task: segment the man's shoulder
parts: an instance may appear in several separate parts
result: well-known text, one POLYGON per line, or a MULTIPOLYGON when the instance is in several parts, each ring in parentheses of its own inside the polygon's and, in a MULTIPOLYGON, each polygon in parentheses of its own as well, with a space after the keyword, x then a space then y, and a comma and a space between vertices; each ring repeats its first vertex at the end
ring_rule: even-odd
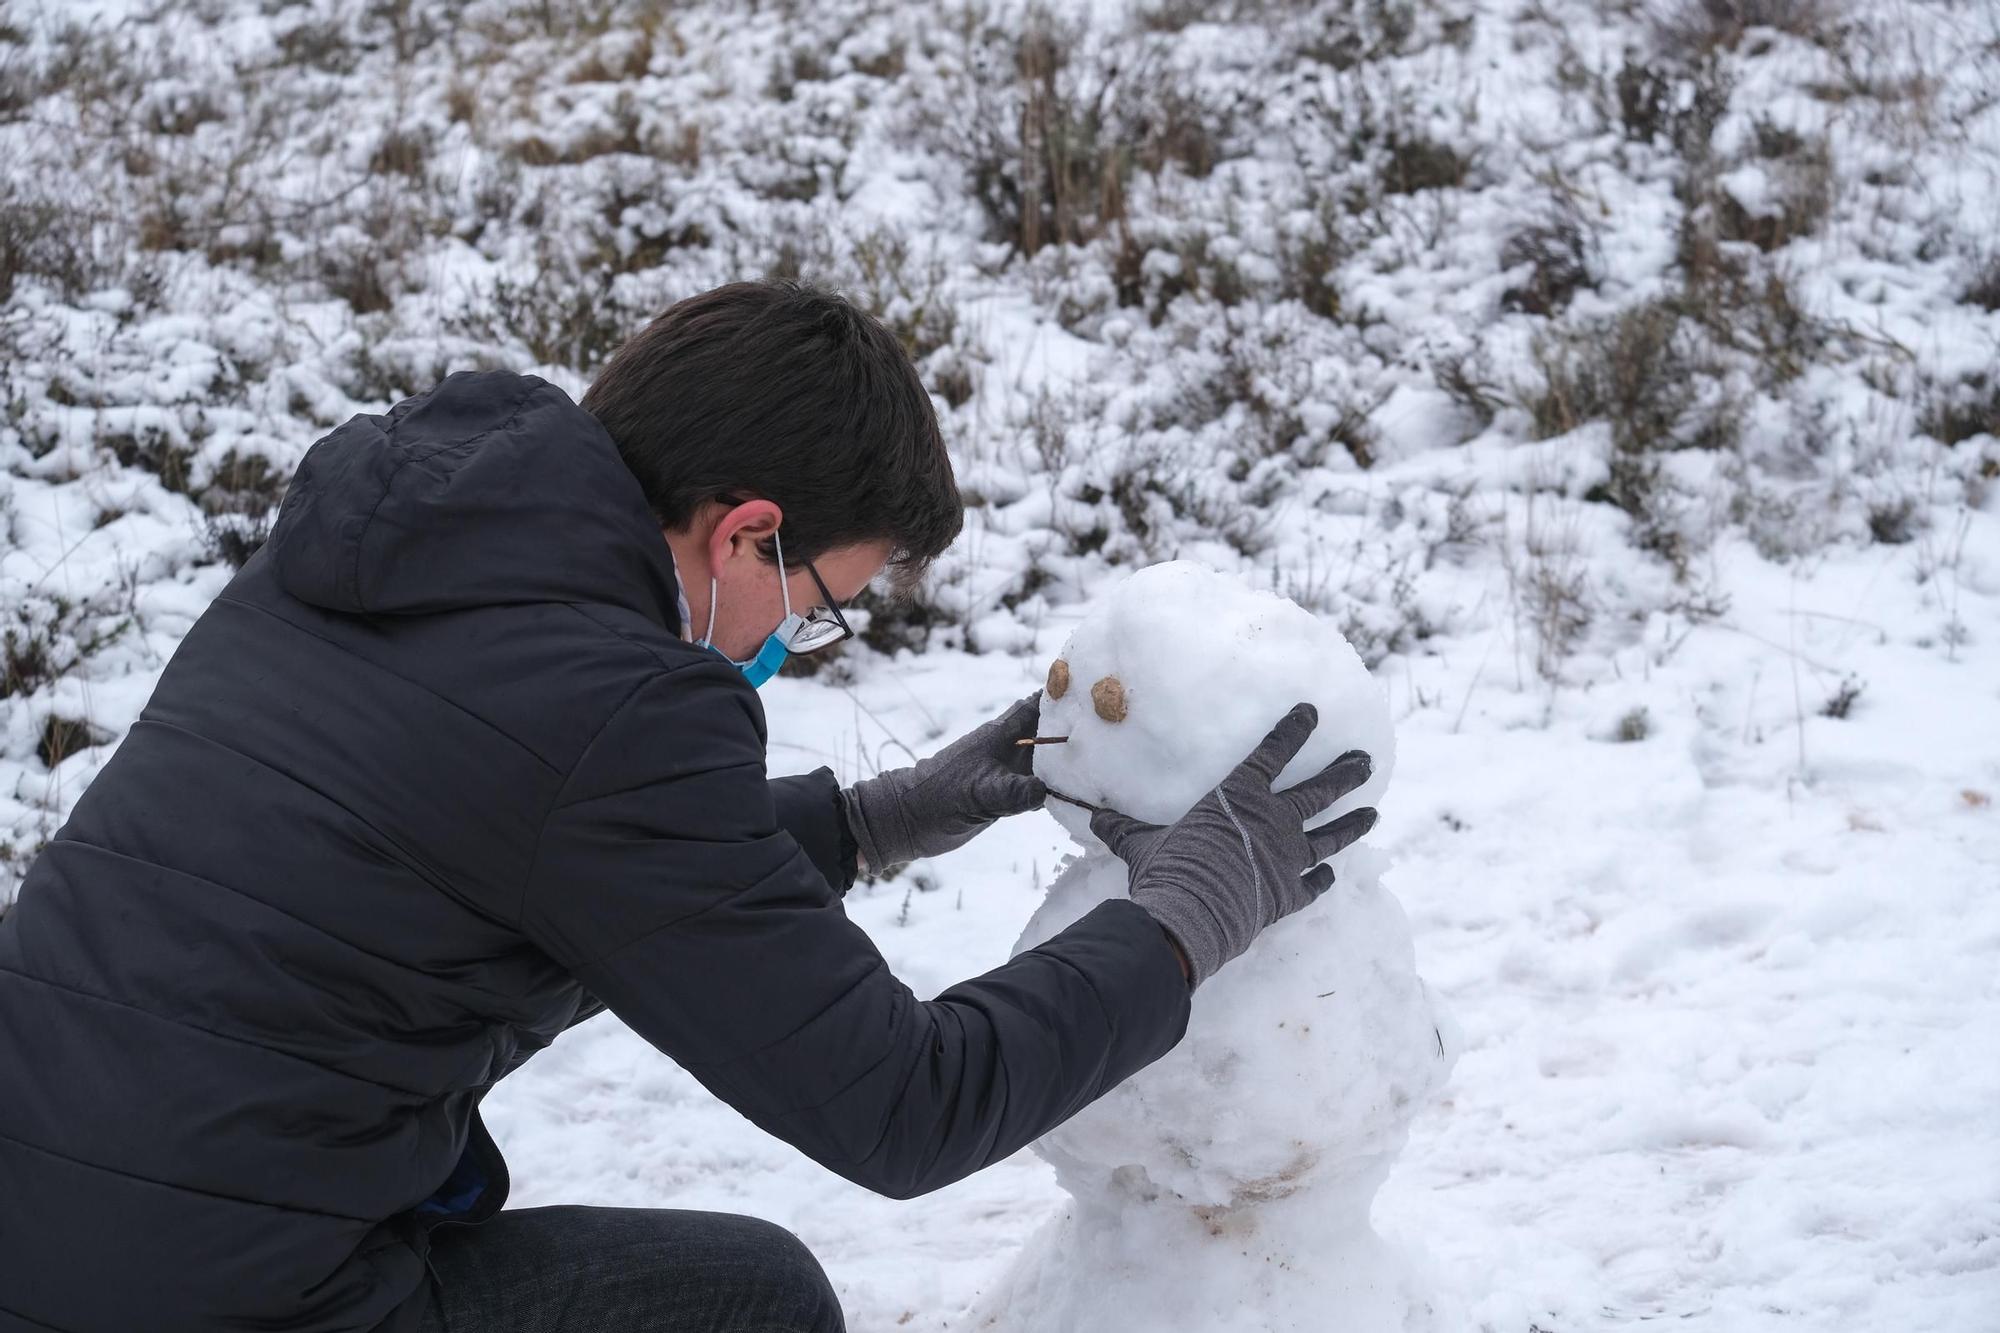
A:
POLYGON ((573 627, 579 650, 594 659, 595 674, 607 678, 607 687, 592 691, 599 698, 604 728, 639 727, 670 717, 684 726, 698 722, 700 731, 754 735, 759 751, 766 740, 766 725, 760 699, 738 668, 715 650, 682 640, 647 618, 619 607, 571 602, 564 607, 577 619, 573 627))
POLYGON ((711 650, 682 640, 650 618, 628 608, 605 603, 567 602, 559 604, 572 617, 568 626, 580 645, 604 656, 608 661, 625 663, 637 678, 720 660, 711 650))

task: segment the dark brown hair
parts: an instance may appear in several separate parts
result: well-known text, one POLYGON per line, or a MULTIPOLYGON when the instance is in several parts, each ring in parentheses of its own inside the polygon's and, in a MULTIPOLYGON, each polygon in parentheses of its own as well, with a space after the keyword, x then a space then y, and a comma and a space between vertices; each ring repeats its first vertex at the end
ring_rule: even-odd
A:
POLYGON ((763 280, 728 284, 677 302, 618 349, 580 402, 606 428, 662 525, 682 529, 702 502, 727 494, 773 500, 783 511, 782 537, 788 564, 860 541, 889 540, 896 584, 905 587, 957 537, 964 511, 931 401, 907 353, 890 330, 834 292, 803 281, 763 280))

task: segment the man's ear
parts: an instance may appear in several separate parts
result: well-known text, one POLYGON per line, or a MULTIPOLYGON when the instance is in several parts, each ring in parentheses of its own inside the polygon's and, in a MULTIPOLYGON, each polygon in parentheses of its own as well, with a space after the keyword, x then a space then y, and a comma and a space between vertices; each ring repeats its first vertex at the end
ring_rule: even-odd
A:
POLYGON ((709 537, 707 547, 712 570, 720 570, 732 556, 757 556, 760 548, 779 528, 782 521, 782 511, 773 501, 753 499, 721 512, 709 537))

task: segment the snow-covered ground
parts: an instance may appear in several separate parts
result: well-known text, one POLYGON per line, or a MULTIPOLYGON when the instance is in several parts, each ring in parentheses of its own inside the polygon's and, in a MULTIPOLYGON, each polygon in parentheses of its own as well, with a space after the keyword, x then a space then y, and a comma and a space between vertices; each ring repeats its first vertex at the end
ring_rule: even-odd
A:
MULTIPOLYGON (((660 7, 631 0, 10 2, 0 16, 0 902, 142 707, 159 671, 315 438, 458 367, 512 365, 579 391, 615 341, 674 296, 769 270, 827 277, 896 326, 932 384, 969 503, 967 532, 924 589, 928 632, 878 608, 874 647, 766 687, 774 769, 866 773, 935 748, 1034 686, 1094 592, 1137 563, 1195 557, 1273 587, 1344 627, 1391 690, 1400 735, 1397 780, 1372 836, 1468 1046, 1377 1202, 1378 1225, 1428 1257, 1434 1283, 1490 1333, 1626 1328, 1992 1330, 2000 1323, 2000 117, 2000 2, 1429 0, 930 6, 880 0, 660 7)), ((569 1033, 488 1100, 523 1205, 561 1201, 745 1209, 794 1227, 834 1274, 857 1332, 950 1327, 1064 1196, 1030 1153, 918 1201, 875 1199, 759 1133, 608 1017, 569 1033)), ((921 996, 1002 962, 1070 842, 1040 814, 850 896, 850 909, 921 996)))
MULTIPOLYGON (((1656 630, 1606 658, 1596 687, 1552 694, 1520 677, 1506 617, 1387 677, 1400 716, 1398 780, 1371 840, 1398 860, 1391 881, 1416 926, 1419 969, 1445 993, 1468 1038, 1443 1103, 1425 1113, 1377 1205, 1381 1228, 1429 1255, 1435 1284, 1470 1309, 1467 1327, 1518 1333, 1632 1327, 1656 1320, 1696 1329, 1992 1329, 2000 1318, 2000 850, 2000 659, 1913 651, 1931 624, 1908 594, 1908 557, 1859 554, 1795 579, 1740 552, 1740 610, 1673 643, 1656 630), (1817 711, 1844 670, 1870 682, 1844 721, 1817 711), (1628 743, 1613 737, 1630 708, 1647 707, 1652 734, 1628 743)), ((858 1330, 945 1327, 1064 1197, 1047 1166, 1026 1151, 956 1186, 904 1204, 869 1196, 757 1131, 608 1017, 571 1033, 492 1096, 493 1125, 512 1155, 521 1203, 585 1201, 749 1210, 795 1228, 827 1263, 858 1330)), ((849 907, 921 996, 1003 962, 1070 841, 1040 814, 1005 824, 911 879, 855 888, 849 907)), ((1067 631, 1055 618, 1025 658, 933 653, 874 673, 850 691, 786 679, 767 687, 777 769, 854 763, 894 739, 923 752, 1033 688, 1067 631)), ((1973 597, 1975 640, 2000 642, 2000 586, 1973 597)))

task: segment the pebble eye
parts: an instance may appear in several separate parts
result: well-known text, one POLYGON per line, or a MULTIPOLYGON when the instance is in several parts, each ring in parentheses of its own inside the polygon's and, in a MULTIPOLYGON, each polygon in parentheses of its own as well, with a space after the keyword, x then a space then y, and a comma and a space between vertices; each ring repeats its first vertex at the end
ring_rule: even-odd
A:
POLYGON ((1107 676, 1097 681, 1091 688, 1091 695, 1096 714, 1103 720, 1114 723, 1124 720, 1127 714, 1127 701, 1123 684, 1114 676, 1107 676))
POLYGON ((1049 669, 1046 686, 1046 696, 1052 699, 1060 699, 1067 693, 1070 682, 1070 670, 1066 661, 1060 658, 1054 661, 1049 669))

